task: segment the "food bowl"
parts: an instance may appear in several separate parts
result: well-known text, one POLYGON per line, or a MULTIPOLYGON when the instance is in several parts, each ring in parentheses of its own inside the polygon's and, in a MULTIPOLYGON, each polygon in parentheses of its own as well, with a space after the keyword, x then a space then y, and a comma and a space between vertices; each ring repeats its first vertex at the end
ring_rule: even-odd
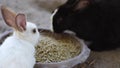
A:
MULTIPOLYGON (((89 48, 87 47, 82 39, 80 39, 73 35, 67 34, 57 34, 52 32, 48 30, 41 30, 40 35, 41 35, 41 39, 40 37, 41 40, 43 36, 43 38, 47 36, 48 36, 52 38, 60 38, 58 39, 62 38, 61 39, 64 37, 65 38, 66 37, 70 37, 68 36, 72 37, 72 38, 77 40, 80 45, 81 49, 79 54, 72 58, 60 61, 61 62, 52 62, 48 63, 38 62, 37 61, 34 68, 71 68, 78 64, 84 63, 89 56, 90 52, 89 48)), ((70 40, 69 38, 68 40, 70 40)))

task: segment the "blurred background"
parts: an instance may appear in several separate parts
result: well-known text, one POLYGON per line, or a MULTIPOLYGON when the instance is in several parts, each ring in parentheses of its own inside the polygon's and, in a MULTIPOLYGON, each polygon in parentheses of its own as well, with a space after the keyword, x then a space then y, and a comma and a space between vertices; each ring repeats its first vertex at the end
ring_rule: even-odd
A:
MULTIPOLYGON (((25 13, 27 17, 27 19, 28 21, 36 23, 38 27, 48 29, 52 29, 52 23, 50 17, 53 11, 60 5, 65 3, 67 1, 65 0, 0 0, 0 5, 5 5, 17 13, 25 13)), ((11 28, 7 26, 4 22, 4 21, 1 16, 1 12, 0 15, 0 33, 5 32, 3 31, 7 30, 11 28)))

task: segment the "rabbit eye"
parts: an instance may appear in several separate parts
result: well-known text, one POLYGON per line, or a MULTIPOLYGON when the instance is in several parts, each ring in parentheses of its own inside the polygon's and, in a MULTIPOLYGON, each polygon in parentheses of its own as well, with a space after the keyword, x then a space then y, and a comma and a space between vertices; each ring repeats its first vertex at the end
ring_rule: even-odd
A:
POLYGON ((36 29, 33 29, 32 32, 35 33, 36 33, 36 29))

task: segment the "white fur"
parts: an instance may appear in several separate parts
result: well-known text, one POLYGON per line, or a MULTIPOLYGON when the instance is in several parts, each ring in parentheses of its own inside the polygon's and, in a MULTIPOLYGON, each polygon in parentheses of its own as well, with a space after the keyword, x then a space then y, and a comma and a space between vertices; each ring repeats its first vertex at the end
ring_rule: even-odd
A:
MULTIPOLYGON (((58 9, 55 9, 55 10, 52 14, 50 18, 52 24, 53 20, 53 16, 57 13, 58 9)), ((51 27, 53 28, 53 24, 51 27)), ((54 30, 52 29, 51 29, 52 31, 54 30)))
POLYGON ((51 20, 52 20, 54 15, 58 12, 58 9, 55 9, 51 16, 51 20))
POLYGON ((36 34, 32 33, 32 29, 34 29, 34 27, 37 31, 37 28, 35 24, 28 22, 27 21, 27 26, 25 31, 24 32, 20 32, 16 30, 14 30, 14 32, 12 36, 8 37, 0 47, 0 68, 33 68, 33 67, 35 63, 35 59, 34 57, 35 53, 35 49, 34 47, 37 43, 39 38, 39 34, 38 30, 36 34))

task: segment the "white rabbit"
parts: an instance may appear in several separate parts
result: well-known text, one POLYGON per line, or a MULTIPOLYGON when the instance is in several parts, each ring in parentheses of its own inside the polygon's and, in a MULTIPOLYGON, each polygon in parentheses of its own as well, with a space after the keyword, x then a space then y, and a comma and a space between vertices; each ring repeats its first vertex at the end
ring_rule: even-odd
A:
POLYGON ((7 38, 0 47, 0 68, 33 68, 33 67, 35 63, 35 58, 34 56, 35 52, 35 48, 34 48, 37 43, 39 39, 39 33, 36 25, 32 23, 28 22, 26 22, 26 19, 24 14, 16 14, 9 9, 4 6, 2 6, 1 9, 2 15, 7 25, 8 25, 13 28, 14 32, 13 30, 13 35, 7 38))

